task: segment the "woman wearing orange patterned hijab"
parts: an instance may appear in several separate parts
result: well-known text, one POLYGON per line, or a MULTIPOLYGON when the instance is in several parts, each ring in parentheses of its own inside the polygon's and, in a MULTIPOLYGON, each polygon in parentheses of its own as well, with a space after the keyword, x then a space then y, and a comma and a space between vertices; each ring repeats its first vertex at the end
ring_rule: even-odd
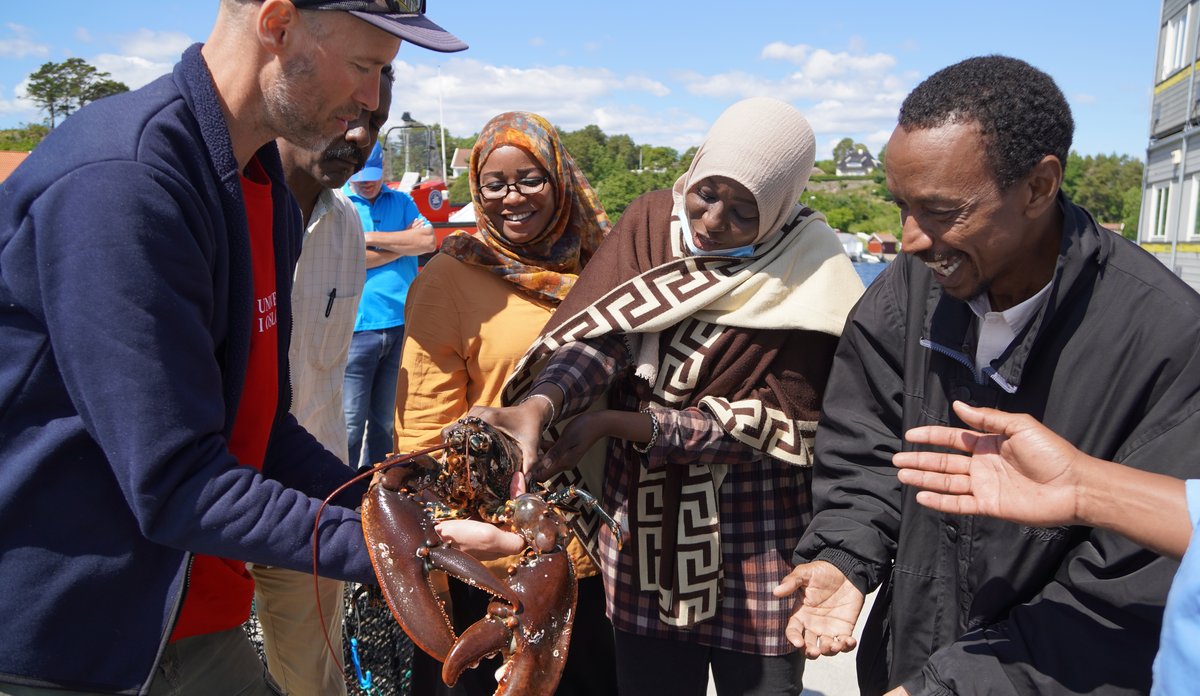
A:
MULTIPOLYGON (((472 152, 469 174, 478 232, 451 234, 409 287, 405 311, 406 334, 398 382, 394 451, 404 452, 441 442, 441 429, 464 416, 473 405, 499 406, 502 385, 567 293, 609 229, 609 222, 588 182, 564 148, 554 127, 538 114, 511 111, 493 118, 483 129, 472 152)), ((560 683, 560 693, 609 694, 617 691, 611 625, 606 617, 601 577, 577 541, 568 546, 580 578, 572 645, 560 683)), ((504 544, 518 538, 483 523, 464 520, 439 523, 439 533, 458 547, 484 558, 521 552, 504 544)), ((482 617, 491 598, 483 591, 452 580, 449 587, 454 622, 459 632, 482 617)), ((499 664, 494 657, 478 668, 465 671, 458 684, 466 693, 491 695, 498 688, 492 676, 499 664)), ((505 573, 509 558, 491 563, 494 572, 505 573)), ((414 689, 418 680, 429 677, 422 669, 414 669, 414 689)))
POLYGON ((563 145, 554 127, 539 115, 527 112, 507 112, 492 119, 483 129, 472 150, 469 176, 478 230, 477 234, 456 233, 445 240, 441 251, 467 264, 484 268, 516 286, 525 295, 554 303, 564 298, 611 225, 592 188, 563 145), (510 160, 517 162, 506 171, 504 163, 510 160))

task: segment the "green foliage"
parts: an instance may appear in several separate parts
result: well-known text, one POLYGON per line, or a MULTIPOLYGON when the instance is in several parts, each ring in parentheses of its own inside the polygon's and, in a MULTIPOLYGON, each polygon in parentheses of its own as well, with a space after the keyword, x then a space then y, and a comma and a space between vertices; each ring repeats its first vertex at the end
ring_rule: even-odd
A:
POLYGON ((835 160, 830 159, 826 160, 817 160, 813 165, 826 175, 831 176, 836 176, 836 165, 835 160))
POLYGON ((801 197, 804 204, 825 214, 830 226, 840 231, 860 233, 888 232, 900 237, 900 222, 898 210, 894 204, 881 198, 873 186, 852 188, 840 189, 831 191, 810 189, 805 191, 801 197))
MULTIPOLYGON (((640 150, 641 158, 641 168, 645 170, 655 171, 668 169, 677 165, 681 158, 678 152, 672 148, 667 147, 645 146, 641 146, 640 150)), ((686 161, 690 162, 690 156, 686 161)))
POLYGON ((600 179, 594 184, 597 194, 613 225, 632 201, 647 192, 670 187, 680 172, 658 172, 645 170, 641 172, 622 171, 600 179))
POLYGON ((465 173, 457 177, 452 178, 448 183, 448 198, 451 204, 456 205, 472 205, 472 194, 469 184, 469 176, 465 173))
POLYGON ((1138 223, 1140 216, 1140 210, 1142 198, 1142 191, 1140 187, 1127 189, 1124 195, 1124 216, 1121 221, 1125 224, 1122 230, 1122 235, 1126 238, 1132 241, 1137 241, 1138 237, 1138 223))
POLYGON ((58 121, 88 103, 109 95, 124 92, 129 89, 125 84, 110 79, 109 73, 98 70, 80 58, 69 58, 62 63, 46 62, 30 76, 25 95, 40 108, 48 112, 49 127, 53 129, 58 121))
POLYGON ((1140 212, 1143 163, 1126 155, 1112 155, 1082 156, 1073 151, 1069 154, 1064 173, 1062 188, 1073 202, 1089 210, 1098 221, 1107 223, 1124 222, 1123 235, 1136 240, 1137 220, 1140 212))
POLYGON ((49 134, 49 127, 42 124, 26 124, 17 128, 0 130, 0 151, 29 152, 49 134))

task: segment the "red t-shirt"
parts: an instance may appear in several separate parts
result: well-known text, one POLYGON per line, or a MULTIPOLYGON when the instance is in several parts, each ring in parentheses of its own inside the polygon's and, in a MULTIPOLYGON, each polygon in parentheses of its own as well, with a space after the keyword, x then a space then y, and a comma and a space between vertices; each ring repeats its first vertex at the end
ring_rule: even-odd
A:
MULTIPOLYGON (((270 179, 255 158, 240 179, 248 222, 253 275, 254 303, 248 369, 229 445, 230 451, 241 464, 262 470, 273 419, 278 406, 278 362, 277 295, 273 238, 273 210, 270 179)), ((223 631, 239 626, 248 619, 255 585, 243 562, 198 554, 193 557, 183 606, 170 640, 223 631)))

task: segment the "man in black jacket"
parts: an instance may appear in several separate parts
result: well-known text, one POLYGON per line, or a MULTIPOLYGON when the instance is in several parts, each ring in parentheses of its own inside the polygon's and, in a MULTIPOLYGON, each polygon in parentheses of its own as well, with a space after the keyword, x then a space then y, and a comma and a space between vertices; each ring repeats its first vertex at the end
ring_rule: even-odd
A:
POLYGON ((1200 421, 1200 297, 1150 255, 1101 227, 1059 191, 1074 128, 1069 109, 1053 79, 1019 60, 993 55, 964 61, 932 75, 906 98, 888 148, 888 185, 902 213, 904 253, 871 286, 853 313, 840 342, 817 435, 814 492, 816 515, 796 550, 797 567, 775 592, 798 597, 788 636, 811 657, 848 651, 865 593, 880 587, 858 654, 860 686, 865 694, 1147 693, 1163 605, 1176 564, 1112 533, 1087 527, 1034 528, 996 520, 934 512, 915 503, 914 491, 898 483, 890 455, 906 448, 902 433, 919 424, 961 424, 949 407, 953 400, 1031 414, 1090 455, 1182 478, 1195 477, 1194 432, 1200 421))

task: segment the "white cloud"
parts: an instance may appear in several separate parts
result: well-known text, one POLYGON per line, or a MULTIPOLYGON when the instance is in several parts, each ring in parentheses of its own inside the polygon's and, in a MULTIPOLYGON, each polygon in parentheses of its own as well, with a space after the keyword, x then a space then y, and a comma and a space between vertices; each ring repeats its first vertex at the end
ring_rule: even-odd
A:
POLYGON ((1072 96, 1071 101, 1078 104, 1093 104, 1097 102, 1097 98, 1095 95, 1083 93, 1078 93, 1073 95, 1072 96))
MULTIPOLYGON (((574 130, 597 122, 598 116, 608 114, 609 121, 615 124, 621 120, 617 110, 607 111, 605 105, 611 103, 617 92, 660 97, 670 94, 669 88, 661 82, 642 75, 620 76, 607 69, 561 66, 552 66, 523 69, 485 64, 471 59, 452 59, 442 66, 440 96, 438 70, 435 66, 417 65, 401 61, 396 63, 396 85, 390 121, 398 123, 401 112, 409 111, 416 120, 429 123, 439 121, 439 109, 444 109, 446 126, 456 137, 475 133, 494 115, 511 109, 538 112, 565 130, 574 130)), ((621 129, 601 126, 606 133, 627 132, 621 129)))
MULTIPOLYGON (((834 52, 825 49, 774 42, 763 48, 762 58, 787 62, 798 66, 794 72, 782 75, 772 74, 768 67, 757 73, 741 71, 704 75, 695 73, 679 76, 689 94, 726 100, 757 96, 772 96, 791 102, 804 113, 819 136, 829 136, 833 144, 843 137, 852 137, 874 147, 887 141, 877 134, 890 132, 902 101, 915 82, 912 74, 896 74, 897 59, 886 53, 864 54, 860 48, 864 42, 860 39, 851 42, 856 48, 850 51, 834 52), (870 133, 874 139, 863 141, 870 133)), ((819 138, 823 145, 817 157, 828 157, 823 138, 819 138)))
POLYGON ((142 57, 110 54, 101 54, 88 61, 100 71, 111 73, 111 79, 124 83, 131 89, 136 89, 148 83, 158 77, 171 71, 175 60, 157 62, 142 57))
POLYGON ((845 52, 833 53, 825 49, 816 49, 802 67, 802 72, 811 79, 819 80, 848 75, 866 75, 871 76, 886 72, 895 66, 895 59, 890 55, 881 53, 870 55, 857 55, 845 52))
POLYGON ((77 27, 74 32, 74 35, 77 40, 84 43, 90 43, 94 40, 90 31, 84 27, 77 27))
POLYGON ((619 73, 609 69, 558 64, 524 68, 490 64, 469 58, 452 58, 441 65, 440 86, 437 66, 399 60, 390 126, 395 126, 404 110, 423 123, 443 121, 453 135, 461 137, 476 133, 493 115, 509 110, 535 111, 569 132, 594 123, 607 134, 628 134, 636 143, 671 147, 681 151, 700 143, 716 115, 733 100, 753 96, 774 96, 795 104, 810 120, 821 144, 828 140, 830 147, 843 137, 852 137, 877 151, 891 133, 901 101, 915 83, 916 75, 898 70, 895 58, 885 53, 867 53, 860 50, 838 52, 776 42, 762 48, 763 69, 706 74, 693 71, 663 73, 619 73), (782 62, 796 67, 780 72, 782 62))
POLYGON ((0 57, 11 58, 20 58, 30 56, 49 56, 49 47, 45 44, 36 42, 33 38, 33 32, 27 27, 14 23, 5 23, 5 28, 13 35, 10 37, 0 38, 0 57))
POLYGON ((812 47, 805 45, 790 45, 783 42, 773 42, 763 47, 759 57, 765 59, 784 60, 799 64, 803 62, 807 57, 812 47))
POLYGON ((618 108, 603 108, 596 111, 595 123, 607 134, 628 134, 638 144, 672 148, 681 153, 687 149, 700 143, 711 125, 709 121, 680 109, 655 110, 651 111, 638 107, 622 106, 618 108))
MULTIPOLYGON (((0 114, 25 123, 39 123, 43 120, 44 116, 32 101, 25 97, 29 77, 25 77, 11 92, 13 98, 0 97, 0 114)), ((4 95, 4 90, 0 89, 0 95, 4 95)))
POLYGON ((182 32, 160 32, 142 28, 133 33, 119 37, 117 43, 121 54, 128 57, 141 59, 153 63, 161 63, 166 62, 171 65, 177 62, 184 50, 195 41, 182 32))
POLYGON ((123 83, 134 90, 171 71, 185 49, 195 41, 181 32, 158 32, 143 28, 130 33, 122 34, 113 38, 116 48, 116 52, 98 54, 86 60, 100 71, 109 72, 112 79, 123 83))

